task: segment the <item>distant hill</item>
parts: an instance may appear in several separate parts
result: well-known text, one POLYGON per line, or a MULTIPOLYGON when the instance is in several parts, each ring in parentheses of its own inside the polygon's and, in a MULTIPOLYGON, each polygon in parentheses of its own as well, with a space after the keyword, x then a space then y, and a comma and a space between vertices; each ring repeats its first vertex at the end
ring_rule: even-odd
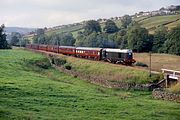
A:
POLYGON ((27 34, 28 33, 36 30, 36 28, 30 28, 16 27, 6 27, 5 30, 7 34, 11 34, 13 32, 18 32, 22 34, 27 34))
MULTIPOLYGON (((146 17, 142 17, 134 18, 133 20, 138 22, 141 26, 146 28, 147 30, 148 28, 149 33, 153 34, 156 27, 163 25, 167 27, 168 27, 169 30, 175 27, 180 24, 180 14, 176 14, 178 15, 168 15, 160 16, 146 17)), ((71 32, 74 36, 76 39, 78 31, 83 31, 84 29, 83 30, 83 25, 76 25, 72 26, 68 26, 63 28, 59 28, 54 30, 47 31, 46 34, 48 35, 52 35, 50 34, 54 33, 71 32)), ((121 20, 114 20, 118 27, 121 27, 121 20)), ((101 23, 101 27, 104 28, 104 23, 101 23)))
POLYGON ((153 34, 155 29, 157 28, 155 27, 162 26, 160 25, 166 26, 169 30, 175 27, 180 24, 180 14, 176 14, 178 15, 167 15, 161 16, 147 17, 143 17, 135 18, 134 20, 138 22, 138 24, 139 22, 141 26, 146 28, 146 30, 147 28, 149 32, 153 34))

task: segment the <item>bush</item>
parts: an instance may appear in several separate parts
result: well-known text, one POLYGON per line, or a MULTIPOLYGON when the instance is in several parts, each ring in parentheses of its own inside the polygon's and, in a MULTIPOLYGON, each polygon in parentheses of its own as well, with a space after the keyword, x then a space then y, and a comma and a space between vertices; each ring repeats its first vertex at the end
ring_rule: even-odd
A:
POLYGON ((72 69, 72 67, 69 63, 65 63, 67 64, 64 64, 65 69, 70 70, 72 69))
POLYGON ((55 65, 59 66, 63 65, 67 63, 66 59, 62 58, 54 58, 53 57, 52 62, 54 62, 55 65))
POLYGON ((148 65, 144 63, 140 62, 136 62, 135 65, 138 66, 144 67, 148 67, 148 65))
POLYGON ((41 58, 43 59, 33 60, 24 60, 25 62, 28 66, 29 67, 36 66, 40 68, 47 69, 51 67, 51 66, 50 62, 48 58, 41 58))
POLYGON ((37 60, 35 61, 35 65, 39 67, 45 69, 49 69, 47 68, 51 67, 51 65, 48 59, 46 58, 42 58, 44 59, 37 60))
POLYGON ((168 92, 169 90, 170 92, 180 94, 180 83, 175 84, 177 85, 171 86, 172 87, 168 88, 168 92))

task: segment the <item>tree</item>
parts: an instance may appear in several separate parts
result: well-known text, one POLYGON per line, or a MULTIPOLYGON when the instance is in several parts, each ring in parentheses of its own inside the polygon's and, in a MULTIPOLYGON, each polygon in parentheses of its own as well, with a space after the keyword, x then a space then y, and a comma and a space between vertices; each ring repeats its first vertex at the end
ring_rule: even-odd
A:
POLYGON ((6 39, 6 35, 4 31, 5 26, 4 25, 3 23, 0 27, 0 49, 9 49, 10 47, 6 39))
POLYGON ((180 55, 180 26, 178 26, 174 28, 168 33, 167 37, 167 41, 165 43, 165 52, 172 54, 180 55))
POLYGON ((11 39, 10 44, 14 46, 21 44, 19 43, 21 38, 22 38, 21 34, 17 32, 12 32, 11 35, 11 39))
POLYGON ((107 20, 105 23, 104 31, 107 33, 113 33, 118 32, 119 29, 118 28, 114 21, 111 20, 107 20))
POLYGON ((84 27, 85 31, 84 29, 84 34, 87 35, 92 34, 90 33, 97 32, 95 33, 101 32, 101 27, 99 23, 100 22, 98 22, 94 20, 89 20, 91 21, 87 21, 84 27))
POLYGON ((75 40, 75 38, 74 38, 72 33, 63 33, 62 35, 61 33, 60 39, 61 37, 60 44, 60 45, 69 46, 74 46, 75 40))
POLYGON ((37 29, 36 32, 37 36, 41 36, 40 35, 44 34, 45 30, 41 28, 37 29))
POLYGON ((155 52, 162 52, 163 50, 163 45, 164 43, 167 39, 167 34, 168 32, 166 27, 162 26, 159 27, 155 30, 153 44, 152 51, 155 52))
POLYGON ((140 25, 136 23, 137 24, 132 25, 134 26, 129 27, 127 35, 128 43, 128 47, 132 49, 133 51, 142 52, 146 52, 151 50, 151 47, 152 45, 148 43, 152 43, 151 42, 149 38, 148 30, 144 28, 140 27, 140 25))
POLYGON ((127 30, 125 29, 121 29, 120 31, 115 34, 115 41, 118 47, 118 48, 123 49, 127 48, 127 37, 126 33, 127 35, 127 30))
POLYGON ((131 16, 127 15, 124 15, 121 20, 122 24, 122 27, 127 28, 128 24, 129 26, 130 24, 132 21, 132 20, 131 16))
POLYGON ((75 46, 80 46, 78 47, 83 46, 84 46, 85 35, 81 32, 78 32, 78 36, 76 37, 75 46))

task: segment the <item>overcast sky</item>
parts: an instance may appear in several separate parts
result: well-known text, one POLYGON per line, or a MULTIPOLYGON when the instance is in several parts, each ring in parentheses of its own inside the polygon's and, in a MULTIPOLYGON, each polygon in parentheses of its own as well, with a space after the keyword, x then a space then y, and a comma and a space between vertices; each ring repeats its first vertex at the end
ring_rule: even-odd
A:
POLYGON ((108 18, 117 16, 121 16, 125 14, 133 14, 137 12, 142 11, 156 10, 162 7, 165 7, 171 5, 176 5, 180 4, 180 0, 0 0, 0 24, 4 24, 9 27, 11 26, 28 27, 50 27, 64 24, 68 24, 78 22, 85 20, 103 18, 108 18))

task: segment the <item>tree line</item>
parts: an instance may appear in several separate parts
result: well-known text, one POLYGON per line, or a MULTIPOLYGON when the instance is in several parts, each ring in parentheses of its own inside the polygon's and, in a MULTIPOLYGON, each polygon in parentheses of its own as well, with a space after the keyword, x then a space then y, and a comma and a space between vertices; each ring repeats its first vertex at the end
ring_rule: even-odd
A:
MULTIPOLYGON (((166 53, 180 55, 180 26, 178 26, 172 29, 173 30, 168 30, 165 26, 161 26, 157 27, 154 33, 155 34, 149 34, 148 30, 147 29, 142 27, 141 25, 134 21, 132 19, 129 15, 126 15, 122 17, 121 22, 122 24, 120 28, 117 26, 115 22, 111 20, 107 20, 104 24, 104 28, 100 27, 102 26, 98 21, 92 20, 87 21, 84 27, 84 31, 79 31, 77 36, 75 39, 72 33, 54 33, 50 35, 46 34, 44 29, 37 29, 36 34, 33 38, 33 43, 40 44, 50 44, 55 45, 70 46, 93 47, 110 48, 131 49, 135 52, 147 52, 151 51, 155 53, 166 53)), ((25 46, 25 44, 29 43, 29 40, 25 39, 20 41, 21 38, 22 40, 22 36, 18 33, 13 33, 12 32, 10 45, 20 45, 20 44, 25 46)), ((1 48, 5 47, 9 47, 9 45, 6 40, 5 42, 4 40, 6 37, 5 33, 3 32, 4 26, 3 24, 0 28, 0 46, 1 48)))

